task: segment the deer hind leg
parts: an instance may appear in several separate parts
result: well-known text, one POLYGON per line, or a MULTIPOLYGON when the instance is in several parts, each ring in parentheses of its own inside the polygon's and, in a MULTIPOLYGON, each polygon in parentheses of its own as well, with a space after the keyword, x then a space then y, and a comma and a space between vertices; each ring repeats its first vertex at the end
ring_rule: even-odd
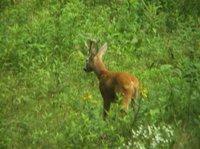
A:
POLYGON ((133 97, 132 95, 131 105, 133 109, 134 112, 135 106, 136 104, 137 106, 137 101, 136 100, 138 99, 139 93, 137 88, 136 87, 133 91, 133 97))
POLYGON ((140 102, 141 100, 139 98, 139 90, 136 88, 135 87, 133 94, 133 96, 132 101, 131 101, 134 114, 134 118, 133 122, 135 122, 137 118, 140 108, 140 102))
POLYGON ((132 95, 133 95, 132 91, 126 90, 124 90, 123 93, 122 106, 123 110, 125 110, 127 112, 129 108, 129 105, 132 99, 132 95))

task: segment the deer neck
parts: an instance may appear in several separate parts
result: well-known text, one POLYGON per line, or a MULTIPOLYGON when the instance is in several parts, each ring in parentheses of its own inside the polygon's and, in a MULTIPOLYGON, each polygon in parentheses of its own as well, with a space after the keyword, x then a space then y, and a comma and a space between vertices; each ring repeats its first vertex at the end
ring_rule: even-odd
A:
POLYGON ((99 79, 104 75, 108 73, 109 72, 102 60, 98 60, 96 63, 96 66, 94 71, 96 75, 98 78, 99 79))

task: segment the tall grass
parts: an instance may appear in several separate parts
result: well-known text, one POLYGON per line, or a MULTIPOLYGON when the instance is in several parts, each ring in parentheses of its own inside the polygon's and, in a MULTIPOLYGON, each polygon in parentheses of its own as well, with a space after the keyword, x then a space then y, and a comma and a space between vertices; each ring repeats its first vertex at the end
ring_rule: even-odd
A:
POLYGON ((0 10, 0 108, 0 148, 7 148, 71 148, 90 148, 95 147, 106 148, 110 147, 131 148, 181 148, 199 148, 200 120, 199 102, 200 84, 200 55, 199 2, 194 0, 190 2, 186 0, 180 3, 180 1, 146 0, 132 0, 126 1, 114 0, 107 2, 101 0, 89 1, 91 0, 81 1, 77 0, 67 1, 62 0, 58 1, 50 0, 41 1, 37 0, 28 0, 8 1, 2 0, 0 10), (108 120, 102 121, 102 99, 98 87, 98 81, 94 74, 86 74, 82 71, 87 53, 84 43, 91 38, 99 39, 101 43, 108 42, 108 50, 105 56, 104 60, 109 69, 115 71, 127 71, 137 76, 142 84, 141 91, 141 108, 137 120, 133 123, 133 113, 131 109, 126 116, 122 117, 119 110, 120 105, 116 104, 112 105, 108 120))

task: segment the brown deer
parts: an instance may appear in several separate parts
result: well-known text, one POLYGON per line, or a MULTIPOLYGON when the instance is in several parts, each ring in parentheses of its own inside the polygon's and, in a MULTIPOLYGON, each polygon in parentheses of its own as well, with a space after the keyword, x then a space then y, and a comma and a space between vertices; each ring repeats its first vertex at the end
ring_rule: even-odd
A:
POLYGON ((99 87, 101 94, 103 98, 103 118, 105 119, 109 111, 111 103, 116 102, 117 98, 117 93, 121 93, 122 97, 123 97, 122 102, 122 109, 126 111, 128 110, 130 102, 137 98, 138 97, 139 87, 139 82, 137 78, 125 72, 112 72, 108 70, 102 60, 102 57, 105 53, 107 49, 107 43, 106 43, 97 51, 96 46, 97 48, 97 45, 95 41, 90 40, 89 43, 89 47, 86 43, 86 45, 89 49, 89 57, 86 61, 86 65, 84 69, 85 72, 94 72, 98 78, 99 82, 99 87))

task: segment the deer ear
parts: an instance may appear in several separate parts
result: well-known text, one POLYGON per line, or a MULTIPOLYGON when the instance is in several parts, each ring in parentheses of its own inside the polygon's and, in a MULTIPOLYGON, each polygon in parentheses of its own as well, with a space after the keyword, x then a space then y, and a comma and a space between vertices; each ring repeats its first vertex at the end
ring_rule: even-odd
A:
POLYGON ((107 43, 106 43, 99 49, 98 54, 98 55, 101 59, 102 57, 105 53, 107 49, 107 43))

